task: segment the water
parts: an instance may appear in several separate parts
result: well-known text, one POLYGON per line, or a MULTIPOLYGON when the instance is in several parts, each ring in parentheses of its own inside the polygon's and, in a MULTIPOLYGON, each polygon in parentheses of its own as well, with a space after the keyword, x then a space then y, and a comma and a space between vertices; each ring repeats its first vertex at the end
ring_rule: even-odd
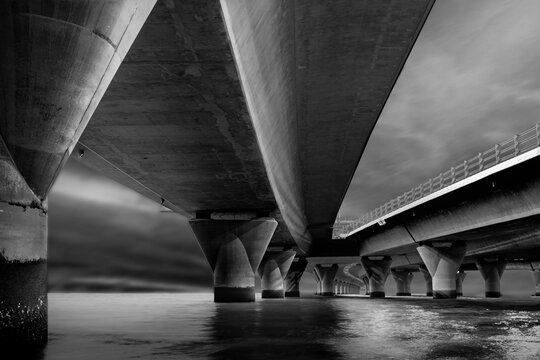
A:
POLYGON ((212 359, 216 360, 231 359, 496 359, 540 359, 540 302, 533 300, 475 300, 389 299, 373 299, 358 297, 320 298, 316 297, 280 300, 260 300, 254 303, 240 304, 214 304, 211 294, 49 294, 49 323, 50 341, 45 351, 44 360, 101 359, 212 359))

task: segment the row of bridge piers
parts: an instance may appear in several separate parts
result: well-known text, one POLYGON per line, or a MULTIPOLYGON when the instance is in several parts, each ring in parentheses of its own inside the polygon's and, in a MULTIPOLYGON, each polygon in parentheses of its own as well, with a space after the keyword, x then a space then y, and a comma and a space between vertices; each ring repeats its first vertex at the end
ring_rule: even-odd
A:
MULTIPOLYGON (((299 283, 308 262, 300 263, 295 251, 290 249, 280 250, 267 249, 278 222, 270 218, 259 218, 248 220, 237 219, 228 221, 208 219, 194 219, 190 223, 214 272, 215 302, 255 301, 255 272, 261 277, 262 298, 299 297, 300 293, 299 283)), ((426 295, 435 298, 455 298, 463 295, 462 286, 466 273, 460 268, 466 254, 466 242, 425 242, 416 249, 423 263, 414 265, 414 269, 407 267, 392 267, 392 256, 361 256, 360 262, 365 274, 355 279, 345 280, 342 275, 337 277, 339 270, 338 264, 316 264, 311 271, 317 283, 316 295, 331 296, 337 294, 359 294, 362 287, 365 294, 371 297, 385 297, 385 283, 390 274, 396 282, 396 296, 411 296, 411 281, 416 271, 423 275, 426 285, 426 295)), ((485 257, 476 257, 475 264, 485 281, 485 297, 501 297, 500 281, 507 264, 506 259, 485 257)), ((540 284, 540 271, 533 271, 536 286, 540 284)))
MULTIPOLYGON (((244 214, 228 220, 218 220, 210 218, 196 218, 189 222, 214 273, 214 297, 216 302, 247 302, 255 300, 255 273, 261 277, 262 298, 300 297, 300 280, 307 267, 308 260, 296 256, 295 250, 280 248, 276 250, 268 247, 277 225, 274 219, 267 217, 248 218, 253 216, 244 214)), ((366 274, 355 276, 343 276, 337 264, 314 264, 313 274, 317 281, 316 293, 325 296, 340 294, 359 294, 362 286, 369 297, 385 297, 385 281, 391 273, 396 283, 396 296, 410 296, 413 271, 419 271, 426 280, 426 295, 437 298, 455 298, 462 295, 462 285, 465 273, 459 269, 466 254, 466 242, 424 243, 416 249, 424 264, 412 264, 416 270, 398 266, 392 268, 392 256, 360 256, 360 264, 366 274)), ((37 270, 27 264, 18 265, 12 261, 3 263, 3 271, 0 275, 5 291, 0 293, 2 308, 0 312, 0 333, 3 337, 29 341, 46 338, 46 275, 45 263, 37 270)), ((475 264, 485 280, 485 297, 500 297, 500 280, 507 264, 505 259, 478 257, 475 264)), ((536 293, 540 295, 540 271, 533 271, 536 293)), ((10 248, 15 242, 3 242, 4 250, 13 250, 14 254, 21 253, 21 248, 10 248)), ((36 244, 42 244, 45 236, 37 237, 36 244)), ((12 222, 4 222, 14 229, 16 224, 12 222)), ((26 249, 41 248, 37 245, 26 249)))

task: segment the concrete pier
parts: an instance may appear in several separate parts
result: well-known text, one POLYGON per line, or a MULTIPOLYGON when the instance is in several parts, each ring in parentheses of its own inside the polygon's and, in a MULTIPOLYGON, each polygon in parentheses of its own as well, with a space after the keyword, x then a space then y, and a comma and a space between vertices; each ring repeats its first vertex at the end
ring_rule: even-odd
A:
POLYGON ((436 243, 433 245, 427 245, 419 246, 417 250, 432 277, 433 287, 433 298, 457 298, 456 287, 456 274, 461 264, 466 252, 466 244, 463 242, 453 242, 451 243, 436 243))
POLYGON ((317 272, 314 267, 313 271, 312 269, 312 274, 313 274, 316 281, 316 286, 315 295, 321 295, 321 291, 322 287, 321 280, 318 273, 317 272))
POLYGON ((51 188, 90 119, 118 68, 154 5, 155 0, 110 1, 100 0, 83 2, 54 0, 30 2, 26 1, 7 0, 0 2, 0 90, 2 94, 0 118, 0 345, 10 344, 41 345, 47 341, 47 214, 46 199, 51 188))
POLYGON ((462 270, 459 270, 456 275, 456 296, 459 297, 463 296, 463 283, 465 279, 467 274, 462 270))
POLYGON ((295 257, 284 280, 285 293, 285 297, 300 297, 300 281, 307 265, 307 261, 305 258, 295 257))
POLYGON ((396 284, 396 296, 411 296, 411 282, 413 278, 413 274, 407 270, 394 269, 391 272, 396 284))
POLYGON ((332 266, 324 266, 319 264, 314 267, 317 272, 321 281, 322 288, 321 295, 326 296, 333 296, 334 294, 333 284, 335 276, 339 268, 337 264, 333 264, 332 266))
POLYGON ((361 257, 361 263, 364 268, 369 279, 370 297, 385 297, 385 283, 390 271, 390 268, 392 261, 391 257, 379 257, 361 257))
POLYGON ((278 223, 273 218, 255 218, 250 220, 227 220, 193 219, 189 222, 214 273, 214 302, 248 302, 255 301, 255 272, 258 268, 278 223))
POLYGON ((503 259, 492 259, 476 258, 476 265, 478 269, 485 281, 485 294, 486 298, 496 298, 501 296, 500 287, 500 280, 506 267, 507 262, 503 259))
POLYGON ((262 298, 284 298, 285 289, 284 288, 284 279, 287 274, 295 256, 296 252, 292 250, 288 250, 284 251, 267 251, 264 256, 258 269, 258 272, 261 279, 261 293, 262 298))
POLYGON ((363 280, 365 292, 364 295, 370 295, 369 282, 369 278, 367 276, 363 276, 365 277, 362 277, 362 282, 363 280))
POLYGON ((426 296, 431 297, 433 296, 433 290, 432 279, 431 275, 428 270, 423 264, 419 268, 419 272, 423 275, 426 285, 426 296))

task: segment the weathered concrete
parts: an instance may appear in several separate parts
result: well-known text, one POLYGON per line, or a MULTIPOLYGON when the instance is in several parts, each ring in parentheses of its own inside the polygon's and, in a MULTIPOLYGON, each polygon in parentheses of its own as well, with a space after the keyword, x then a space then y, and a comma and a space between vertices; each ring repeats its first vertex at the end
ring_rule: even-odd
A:
POLYGON ((0 3, 0 92, 2 96, 0 103, 0 252, 0 345, 22 343, 29 345, 45 343, 47 336, 47 283, 46 266, 47 212, 46 199, 51 187, 82 133, 114 75, 153 6, 156 0, 100 0, 83 2, 74 0, 21 1, 7 0, 0 3))
POLYGON ((261 284, 262 298, 284 298, 284 294, 285 290, 284 285, 284 279, 287 274, 296 254, 296 252, 292 250, 287 250, 285 251, 268 251, 265 253, 258 270, 259 275, 261 279, 261 284))
POLYGON ((307 260, 302 257, 296 257, 290 267, 284 280, 285 292, 285 297, 300 297, 300 281, 303 274, 306 268, 307 264, 307 260))
POLYGON ((413 276, 413 274, 407 270, 394 269, 393 268, 391 272, 396 284, 396 296, 411 296, 411 283, 413 276))
POLYGON ((463 296, 463 283, 467 275, 465 271, 461 270, 459 270, 456 275, 456 297, 460 297, 463 296))
POLYGON ((419 246, 417 250, 432 277, 433 285, 433 298, 454 298, 457 296, 456 291, 456 274, 465 255, 466 249, 466 244, 462 242, 437 244, 437 247, 430 245, 419 246))
POLYGON ((489 298, 490 297, 501 297, 500 286, 500 279, 506 267, 507 262, 503 259, 491 259, 477 258, 476 261, 476 265, 481 274, 485 281, 485 296, 489 298))
POLYGON ((431 297, 433 296, 433 290, 432 279, 431 275, 425 265, 421 265, 420 267, 419 265, 419 272, 423 275, 426 285, 426 296, 431 297))
POLYGON ((370 297, 385 297, 385 283, 390 271, 390 267, 392 263, 392 257, 381 257, 377 258, 361 257, 361 263, 369 279, 370 297))
POLYGON ((257 218, 250 220, 225 220, 193 219, 189 222, 214 273, 214 302, 247 302, 255 300, 255 272, 258 268, 266 249, 277 226, 277 222, 270 218, 257 218))
POLYGON ((334 296, 333 282, 339 268, 337 264, 333 264, 332 266, 328 266, 318 265, 315 266, 315 270, 318 274, 318 275, 321 280, 322 289, 321 290, 321 295, 326 296, 334 296))

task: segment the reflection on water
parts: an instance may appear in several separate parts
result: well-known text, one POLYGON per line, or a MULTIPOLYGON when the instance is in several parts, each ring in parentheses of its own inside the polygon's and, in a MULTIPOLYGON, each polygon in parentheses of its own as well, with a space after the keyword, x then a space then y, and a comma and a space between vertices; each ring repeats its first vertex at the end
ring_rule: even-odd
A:
POLYGON ((209 359, 213 360, 236 359, 511 359, 540 359, 540 311, 537 301, 479 300, 373 299, 355 297, 266 300, 244 304, 213 304, 211 294, 53 294, 49 295, 50 327, 50 341, 45 351, 44 360, 77 359, 209 359))

